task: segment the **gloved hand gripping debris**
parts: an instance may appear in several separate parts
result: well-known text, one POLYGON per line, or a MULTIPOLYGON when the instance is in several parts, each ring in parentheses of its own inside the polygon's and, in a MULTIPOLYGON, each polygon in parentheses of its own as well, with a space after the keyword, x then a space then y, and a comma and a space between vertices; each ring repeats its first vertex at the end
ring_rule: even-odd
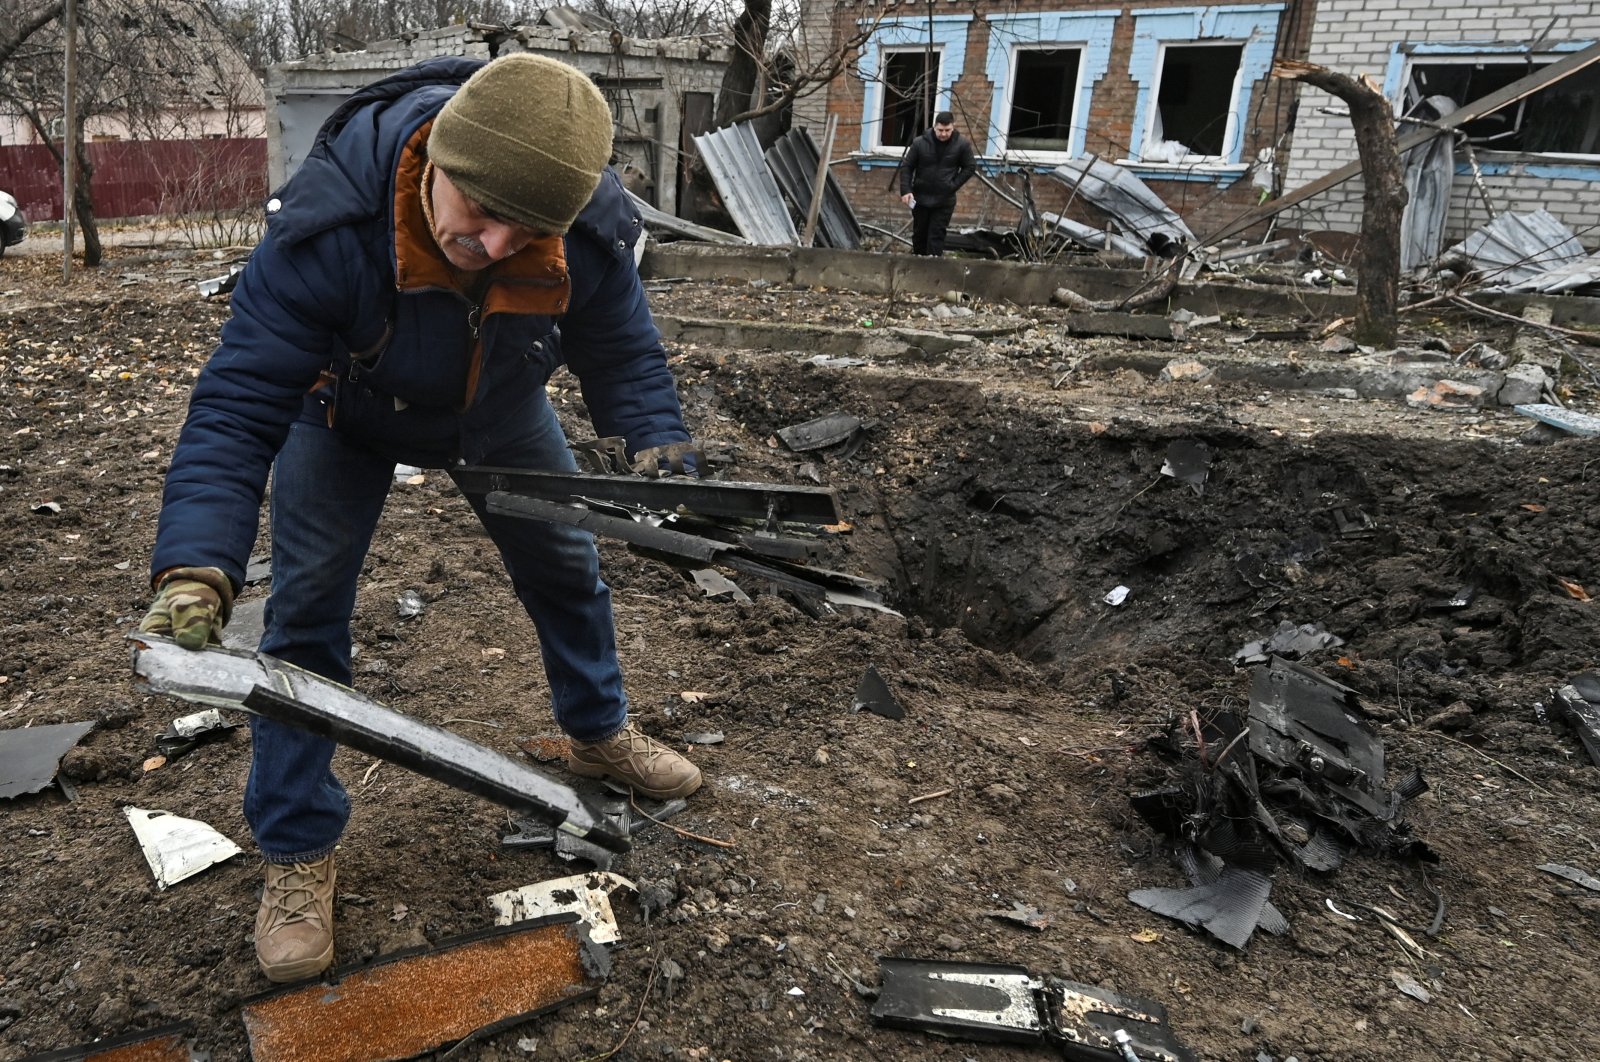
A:
POLYGON ((157 596, 139 627, 140 632, 169 635, 184 649, 201 650, 208 644, 220 644, 222 631, 231 615, 233 589, 227 574, 214 567, 185 568, 171 569, 163 575, 157 588, 157 596))

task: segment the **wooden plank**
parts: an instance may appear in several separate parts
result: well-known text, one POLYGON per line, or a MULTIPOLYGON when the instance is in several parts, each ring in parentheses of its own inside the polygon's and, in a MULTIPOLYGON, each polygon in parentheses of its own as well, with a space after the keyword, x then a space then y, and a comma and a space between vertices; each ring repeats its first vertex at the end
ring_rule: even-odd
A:
MULTIPOLYGON (((1539 90, 1600 62, 1600 42, 1538 70, 1438 120, 1430 127, 1419 128, 1400 136, 1398 147, 1402 154, 1448 131, 1517 102, 1539 90)), ((1273 217, 1290 207, 1329 190, 1360 174, 1363 169, 1358 159, 1288 193, 1267 205, 1247 213, 1206 238, 1204 244, 1210 246, 1273 217)))

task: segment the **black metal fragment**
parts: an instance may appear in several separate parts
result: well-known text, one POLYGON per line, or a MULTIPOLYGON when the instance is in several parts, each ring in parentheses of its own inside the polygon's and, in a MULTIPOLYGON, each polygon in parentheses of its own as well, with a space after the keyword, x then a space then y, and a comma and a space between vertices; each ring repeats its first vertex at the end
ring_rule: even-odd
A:
MULTIPOLYGON (((20 728, 0 731, 0 800, 40 791, 56 780, 61 760, 94 726, 93 721, 20 728)), ((65 779, 61 779, 63 791, 67 791, 65 779)))
POLYGON ((563 503, 586 499, 645 509, 662 514, 685 512, 709 518, 826 526, 842 522, 836 494, 832 489, 777 484, 703 480, 691 477, 648 478, 640 476, 546 472, 484 466, 458 466, 448 471, 462 492, 471 496, 503 491, 563 503))
POLYGON ((835 413, 803 423, 779 429, 776 434, 794 452, 805 452, 849 442, 863 431, 863 423, 859 417, 843 413, 835 413))
POLYGON ((1169 444, 1161 473, 1187 484, 1198 494, 1202 494, 1212 464, 1213 452, 1205 443, 1188 439, 1178 439, 1169 444))
POLYGON ((865 710, 892 720, 902 720, 905 716, 904 708, 897 700, 881 675, 873 665, 868 665, 860 681, 853 701, 852 710, 857 711, 865 710))
POLYGON ((1031 1044, 1049 1042, 1067 1059, 1082 1062, 1124 1062, 1131 1057, 1137 1062, 1195 1062, 1195 1056, 1174 1039, 1164 1007, 1159 1003, 1101 988, 1053 978, 1036 978, 1022 966, 952 961, 887 958, 881 962, 882 986, 870 1014, 881 1025, 955 1038, 994 1043, 1031 1044))
POLYGON ((1600 765, 1600 677, 1592 673, 1583 673, 1575 677, 1565 686, 1556 691, 1554 699, 1558 717, 1574 731, 1591 759, 1596 765, 1600 765))

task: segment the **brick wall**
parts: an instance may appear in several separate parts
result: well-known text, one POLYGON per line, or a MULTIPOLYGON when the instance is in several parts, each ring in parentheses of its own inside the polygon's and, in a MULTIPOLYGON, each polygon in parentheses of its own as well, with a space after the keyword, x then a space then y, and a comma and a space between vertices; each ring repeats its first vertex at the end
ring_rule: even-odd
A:
MULTIPOLYGON (((1544 37, 1545 43, 1600 39, 1600 7, 1589 3, 1548 2, 1449 4, 1436 0, 1415 0, 1399 12, 1393 0, 1320 0, 1316 9, 1309 60, 1352 75, 1368 74, 1383 84, 1397 45, 1402 43, 1519 42, 1544 37)), ((1321 108, 1342 107, 1341 101, 1307 85, 1302 92, 1286 186, 1293 189, 1356 158, 1356 148, 1346 116, 1321 113, 1321 108)), ((1579 232, 1592 226, 1600 205, 1600 168, 1596 166, 1596 181, 1543 176, 1527 171, 1484 178, 1497 210, 1547 208, 1579 232)), ((1285 213, 1283 222, 1292 228, 1358 230, 1362 189, 1359 178, 1285 213)), ((1488 218, 1470 176, 1456 177, 1447 222, 1447 239, 1459 239, 1488 218)))
MULTIPOLYGON (((853 71, 834 80, 827 91, 797 105, 794 124, 809 126, 818 142, 828 113, 839 117, 833 171, 862 221, 894 230, 908 228, 909 216, 891 185, 893 168, 859 153, 865 84, 853 71)), ((931 9, 938 16, 972 15, 967 28, 965 66, 952 91, 958 127, 982 151, 995 88, 984 72, 990 29, 983 16, 989 12, 1014 16, 1040 12, 1116 12, 1105 4, 1016 0, 1003 6, 963 0, 940 0, 931 9)), ((1135 31, 1134 7, 1124 7, 1116 19, 1106 71, 1093 86, 1092 109, 1087 116, 1084 150, 1112 160, 1125 158, 1134 136, 1133 124, 1139 84, 1129 71, 1135 31)), ((1202 236, 1251 207, 1259 194, 1249 181, 1230 176, 1195 180, 1144 178, 1202 236)), ((814 57, 837 48, 861 21, 878 17, 909 19, 925 18, 930 8, 923 3, 891 4, 829 0, 812 0, 803 5, 801 16, 803 49, 814 57)), ((1274 144, 1290 116, 1294 87, 1264 77, 1251 88, 1251 109, 1241 122, 1244 162, 1253 159, 1258 149, 1274 144)), ((975 179, 962 192, 954 224, 1010 228, 1018 222, 1018 211, 975 179)), ((1041 171, 1030 177, 1035 200, 1043 210, 1060 211, 1092 224, 1103 224, 1104 216, 1076 201, 1067 189, 1041 171)), ((1310 32, 1309 0, 1286 0, 1279 15, 1278 55, 1304 56, 1310 32)), ((1201 5, 1164 0, 1151 0, 1136 10, 1193 9, 1201 5)), ((994 178, 1019 199, 1024 182, 1013 171, 994 178)))

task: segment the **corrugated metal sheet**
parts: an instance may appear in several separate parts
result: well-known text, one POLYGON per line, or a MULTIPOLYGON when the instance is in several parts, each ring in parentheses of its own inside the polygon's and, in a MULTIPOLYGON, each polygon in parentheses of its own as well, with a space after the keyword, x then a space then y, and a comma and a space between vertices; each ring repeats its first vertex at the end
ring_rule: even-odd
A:
MULTIPOLYGON (((766 163, 800 218, 804 218, 809 209, 815 175, 820 159, 819 149, 805 128, 793 128, 766 151, 766 163)), ((862 228, 831 169, 826 176, 815 236, 815 245, 844 249, 859 249, 862 241, 862 228)))
POLYGON ((1584 272, 1586 253, 1571 229, 1547 211, 1541 209, 1529 212, 1506 212, 1477 230, 1447 252, 1447 257, 1465 257, 1486 286, 1498 290, 1570 290, 1588 283, 1588 279, 1553 288, 1540 287, 1538 281, 1542 276, 1557 271, 1564 273, 1576 267, 1579 274, 1584 272))
MULTIPOLYGON (((86 156, 92 164, 91 190, 98 218, 116 218, 247 207, 262 202, 266 196, 266 139, 209 139, 205 140, 100 142, 85 145, 86 156)), ((61 169, 50 149, 42 145, 0 146, 0 188, 13 193, 29 222, 62 219, 61 169)))
POLYGON ((753 244, 766 245, 796 244, 799 235, 778 187, 766 164, 752 126, 746 123, 696 136, 694 141, 728 212, 743 235, 753 244))
POLYGON ((1052 170, 1052 177, 1077 190, 1090 203, 1114 217, 1129 235, 1137 239, 1157 255, 1170 255, 1195 242, 1193 234, 1179 216, 1132 172, 1098 158, 1090 157, 1070 160, 1052 170))

